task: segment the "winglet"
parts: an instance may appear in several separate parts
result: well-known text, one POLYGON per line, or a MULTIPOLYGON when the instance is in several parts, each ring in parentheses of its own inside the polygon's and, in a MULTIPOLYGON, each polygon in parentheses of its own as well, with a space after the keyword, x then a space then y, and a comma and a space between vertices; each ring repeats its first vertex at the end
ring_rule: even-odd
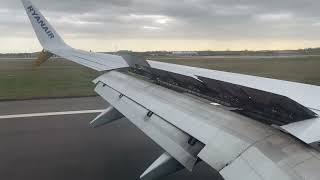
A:
POLYGON ((62 39, 41 13, 29 0, 21 0, 24 7, 27 13, 32 25, 40 43, 46 51, 55 50, 57 49, 69 47, 62 39))
POLYGON ((51 54, 53 54, 74 62, 85 66, 98 71, 103 71, 124 68, 128 67, 128 64, 122 57, 114 55, 88 52, 80 50, 75 49, 67 45, 58 34, 41 13, 29 0, 21 0, 24 7, 30 20, 38 39, 43 48, 43 52, 38 59, 34 64, 36 66, 42 63, 49 58, 51 54))

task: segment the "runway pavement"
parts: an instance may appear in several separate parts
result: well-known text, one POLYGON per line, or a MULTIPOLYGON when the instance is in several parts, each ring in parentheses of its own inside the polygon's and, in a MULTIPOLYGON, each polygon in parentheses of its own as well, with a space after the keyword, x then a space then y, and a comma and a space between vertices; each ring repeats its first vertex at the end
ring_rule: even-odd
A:
MULTIPOLYGON (((0 119, 0 179, 7 180, 65 180, 114 180, 139 179, 139 175, 160 155, 163 151, 138 129, 125 119, 100 128, 94 129, 89 127, 88 122, 95 117, 97 113, 74 114, 42 116, 18 117, 4 118, 0 119)), ((1 102, 0 103, 0 116, 33 113, 44 113, 68 111, 95 110, 99 110, 107 107, 107 103, 103 100, 97 97, 84 98, 56 99, 1 102)), ((184 179, 182 180, 209 179, 213 180, 219 179, 216 172, 204 163, 201 163, 195 168, 193 173, 182 171, 166 178, 163 180, 171 180, 184 179)))

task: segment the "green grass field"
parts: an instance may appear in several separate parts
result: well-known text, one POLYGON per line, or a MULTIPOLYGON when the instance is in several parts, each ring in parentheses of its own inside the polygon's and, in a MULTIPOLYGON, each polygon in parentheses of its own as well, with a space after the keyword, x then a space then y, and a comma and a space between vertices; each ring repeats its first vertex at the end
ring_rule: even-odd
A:
POLYGON ((26 99, 48 97, 58 97, 81 96, 88 96, 95 95, 94 90, 94 85, 91 81, 100 74, 99 73, 76 64, 59 59, 54 59, 47 62, 40 67, 35 69, 32 68, 32 62, 28 60, 0 60, 0 100, 13 99, 26 99))
MULTIPOLYGON (((92 80, 99 76, 99 73, 68 61, 60 59, 51 59, 39 68, 32 69, 30 60, 13 60, 0 60, 0 100, 17 99, 25 99, 51 97, 89 96, 95 95, 92 80)), ((320 85, 320 57, 277 58, 269 59, 252 59, 226 58, 194 57, 175 58, 169 57, 155 57, 151 58, 158 61, 174 63, 205 68, 253 75, 293 81, 316 85, 320 85)))

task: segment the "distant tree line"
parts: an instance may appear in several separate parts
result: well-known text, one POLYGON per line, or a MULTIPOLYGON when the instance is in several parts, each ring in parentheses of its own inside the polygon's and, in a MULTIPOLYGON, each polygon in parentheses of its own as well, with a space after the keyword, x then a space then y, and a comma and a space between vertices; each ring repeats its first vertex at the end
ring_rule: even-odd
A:
MULTIPOLYGON (((191 55, 193 56, 197 55, 198 56, 280 56, 301 55, 320 55, 320 48, 307 48, 309 49, 287 50, 270 50, 252 51, 248 50, 238 51, 232 51, 228 50, 224 51, 213 51, 209 50, 205 51, 184 51, 187 52, 197 52, 191 55)), ((154 56, 175 56, 179 53, 174 53, 174 51, 158 51, 136 52, 124 50, 120 50, 122 51, 114 52, 101 52, 104 53, 115 54, 128 53, 132 53, 136 55, 147 56, 147 57, 154 56)), ((15 57, 22 58, 36 58, 39 52, 34 52, 36 53, 16 53, 0 54, 0 57, 5 58, 17 58, 15 57)))

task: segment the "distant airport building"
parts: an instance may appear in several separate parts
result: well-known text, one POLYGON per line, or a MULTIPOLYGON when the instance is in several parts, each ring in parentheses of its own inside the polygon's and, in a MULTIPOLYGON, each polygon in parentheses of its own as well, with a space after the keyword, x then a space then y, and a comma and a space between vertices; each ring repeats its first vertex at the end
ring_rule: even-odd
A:
POLYGON ((198 54, 198 52, 192 51, 174 51, 173 50, 172 55, 183 56, 197 56, 198 54))

